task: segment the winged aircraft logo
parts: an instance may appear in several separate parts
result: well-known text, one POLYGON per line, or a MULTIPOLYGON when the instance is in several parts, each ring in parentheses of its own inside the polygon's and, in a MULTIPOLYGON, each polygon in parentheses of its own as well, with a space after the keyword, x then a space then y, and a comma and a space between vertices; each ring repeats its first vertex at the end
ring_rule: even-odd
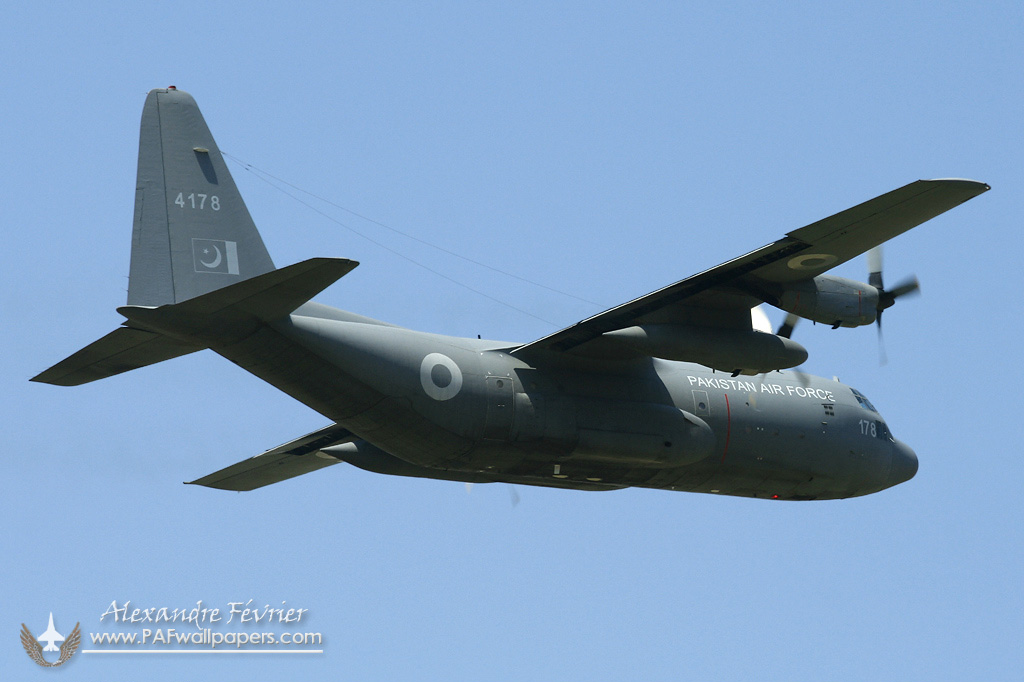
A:
POLYGON ((22 624, 21 641, 24 648, 29 657, 40 666, 47 667, 58 667, 69 661, 79 647, 81 642, 80 623, 77 623, 72 631, 66 638, 55 629, 51 611, 47 630, 39 638, 35 638, 24 623, 22 624), (52 662, 47 661, 43 652, 55 652, 59 651, 58 661, 52 662), (61 642, 59 649, 56 643, 61 642))

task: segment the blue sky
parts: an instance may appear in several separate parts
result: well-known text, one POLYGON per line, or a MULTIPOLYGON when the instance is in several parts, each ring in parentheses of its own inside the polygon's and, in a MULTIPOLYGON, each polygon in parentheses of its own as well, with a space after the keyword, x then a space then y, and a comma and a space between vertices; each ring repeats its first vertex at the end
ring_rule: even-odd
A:
MULTIPOLYGON (((189 2, 133 7, 102 3, 7 6, 0 15, 4 213, 8 246, 0 293, 3 450, 0 666, 19 679, 367 680, 704 679, 1017 679, 1024 660, 1022 505, 1020 336, 1022 152, 1024 14, 1017 3, 732 3, 665 3, 636 8, 607 3, 510 3, 217 4, 189 2), (966 177, 989 182, 992 191, 891 242, 885 254, 888 281, 916 272, 925 294, 886 313, 887 366, 879 367, 875 330, 799 326, 796 337, 812 352, 806 370, 839 378, 865 392, 922 460, 915 480, 874 496, 838 502, 781 503, 642 490, 587 493, 520 487, 515 507, 506 487, 384 477, 341 465, 245 495, 180 485, 324 425, 325 419, 208 351, 74 389, 32 384, 27 379, 118 325, 126 291, 139 116, 146 91, 173 84, 195 95, 222 150, 309 192, 420 239, 576 298, 481 268, 302 195, 332 220, 284 194, 238 163, 231 168, 278 266, 315 256, 349 257, 363 264, 317 300, 402 325, 442 333, 527 341, 762 245, 792 230, 921 177, 966 177), (99 618, 113 600, 147 608, 248 601, 308 608, 308 626, 324 634, 323 655, 75 657, 62 671, 43 671, 24 655, 16 634, 24 622, 38 635, 52 610, 59 631, 105 629, 99 618), (488 295, 482 297, 394 254, 394 250, 488 295)), ((860 259, 836 273, 864 279, 860 259)))

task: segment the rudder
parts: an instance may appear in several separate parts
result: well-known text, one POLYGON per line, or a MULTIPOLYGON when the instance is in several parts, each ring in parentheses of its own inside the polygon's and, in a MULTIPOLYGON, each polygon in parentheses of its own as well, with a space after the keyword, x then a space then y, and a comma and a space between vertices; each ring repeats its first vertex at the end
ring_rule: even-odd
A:
POLYGON ((145 103, 141 124, 128 298, 128 305, 155 306, 180 302, 273 270, 274 265, 195 100, 187 92, 171 88, 150 90, 145 103))

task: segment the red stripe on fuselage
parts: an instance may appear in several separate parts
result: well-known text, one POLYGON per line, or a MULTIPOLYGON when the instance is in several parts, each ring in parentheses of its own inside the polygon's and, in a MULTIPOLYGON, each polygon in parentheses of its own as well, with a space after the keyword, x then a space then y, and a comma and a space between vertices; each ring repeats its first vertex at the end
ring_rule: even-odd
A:
POLYGON ((731 410, 728 395, 726 392, 725 396, 727 415, 727 431, 721 462, 724 462, 728 450, 731 432, 731 410))

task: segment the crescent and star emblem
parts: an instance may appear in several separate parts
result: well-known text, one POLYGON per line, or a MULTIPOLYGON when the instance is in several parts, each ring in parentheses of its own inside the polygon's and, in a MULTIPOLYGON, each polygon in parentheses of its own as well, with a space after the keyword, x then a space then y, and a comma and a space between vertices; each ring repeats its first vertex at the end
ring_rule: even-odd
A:
MULTIPOLYGON (((222 261, 222 254, 219 248, 214 243, 209 246, 216 252, 216 256, 211 263, 201 259, 199 260, 200 264, 207 268, 214 269, 219 267, 222 261)), ((208 249, 204 249, 204 254, 208 253, 208 249)))

